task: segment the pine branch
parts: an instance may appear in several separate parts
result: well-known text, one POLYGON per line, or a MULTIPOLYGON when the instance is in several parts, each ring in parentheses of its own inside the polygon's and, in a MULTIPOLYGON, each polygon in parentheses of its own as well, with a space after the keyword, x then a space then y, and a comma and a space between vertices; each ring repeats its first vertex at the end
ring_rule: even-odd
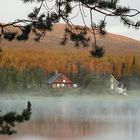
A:
POLYGON ((8 112, 8 113, 4 115, 0 115, 0 134, 5 135, 11 135, 17 132, 18 131, 14 130, 14 128, 17 122, 18 123, 22 123, 29 120, 31 116, 31 104, 28 100, 27 107, 27 108, 23 110, 21 114, 17 114, 16 112, 8 112))

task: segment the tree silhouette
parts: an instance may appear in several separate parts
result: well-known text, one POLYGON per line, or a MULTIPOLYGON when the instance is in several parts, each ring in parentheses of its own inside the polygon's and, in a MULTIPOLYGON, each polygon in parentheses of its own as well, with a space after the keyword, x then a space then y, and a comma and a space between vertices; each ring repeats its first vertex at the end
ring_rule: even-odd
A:
POLYGON ((11 135, 15 133, 16 133, 16 129, 15 131, 14 128, 17 122, 18 123, 22 123, 29 120, 31 115, 31 104, 28 100, 27 107, 27 108, 23 110, 21 114, 17 114, 16 112, 9 112, 4 115, 0 115, 0 134, 7 135, 11 135))
POLYGON ((31 32, 34 34, 34 39, 35 41, 39 41, 45 35, 46 31, 51 31, 53 26, 61 20, 63 20, 66 24, 64 36, 61 42, 63 45, 68 41, 66 40, 70 39, 75 42, 75 46, 79 46, 81 44, 85 47, 87 47, 90 40, 88 33, 89 32, 91 33, 94 40, 93 47, 92 45, 92 50, 90 51, 91 55, 95 56, 96 57, 102 57, 104 54, 104 48, 100 46, 97 45, 96 36, 98 34, 105 35, 106 33, 106 21, 108 17, 116 17, 120 19, 120 20, 125 26, 130 27, 137 29, 139 29, 140 25, 140 21, 136 21, 132 20, 137 16, 140 15, 140 11, 136 9, 122 6, 118 4, 119 0, 51 0, 55 2, 54 3, 54 4, 50 6, 50 4, 49 6, 50 0, 22 0, 24 4, 25 3, 38 3, 38 7, 35 7, 33 11, 32 12, 28 14, 28 19, 18 19, 12 22, 5 24, 0 24, 0 38, 3 39, 3 38, 7 40, 12 41, 13 39, 22 40, 28 40, 29 37, 31 32), (72 18, 76 18, 79 13, 83 20, 84 26, 82 27, 73 25, 72 20, 72 18), (103 19, 101 20, 99 24, 95 24, 96 19, 94 19, 94 16, 95 12, 100 14, 103 15, 103 19), (85 20, 85 11, 89 13, 90 17, 90 26, 87 26, 85 20), (13 31, 9 31, 8 26, 12 26, 19 29, 19 32, 13 31), (79 10, 77 14, 71 18, 71 15, 73 15, 76 8, 79 10))

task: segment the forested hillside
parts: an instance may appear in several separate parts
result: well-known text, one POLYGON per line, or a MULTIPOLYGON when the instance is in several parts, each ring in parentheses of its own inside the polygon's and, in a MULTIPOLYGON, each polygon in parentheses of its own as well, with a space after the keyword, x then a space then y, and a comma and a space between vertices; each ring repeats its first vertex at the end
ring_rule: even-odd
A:
POLYGON ((47 83, 47 79, 56 71, 64 73, 69 76, 70 76, 73 81, 77 82, 86 87, 92 84, 91 80, 95 82, 95 79, 99 79, 105 74, 107 78, 111 72, 119 79, 127 79, 131 77, 140 77, 140 42, 138 41, 121 36, 110 34, 103 38, 98 36, 97 42, 105 47, 106 52, 104 57, 99 59, 97 58, 91 57, 89 52, 91 48, 92 42, 92 38, 88 48, 82 48, 84 47, 77 48, 73 47, 73 43, 69 40, 65 47, 60 45, 61 38, 63 37, 63 31, 64 25, 56 25, 53 31, 48 33, 44 39, 40 42, 35 43, 31 40, 26 42, 22 42, 12 41, 14 42, 2 41, 0 44, 2 51, 0 58, 0 84, 1 90, 13 90, 18 87, 24 89, 32 87, 39 88, 44 87, 47 83), (98 75, 98 77, 94 78, 98 75))

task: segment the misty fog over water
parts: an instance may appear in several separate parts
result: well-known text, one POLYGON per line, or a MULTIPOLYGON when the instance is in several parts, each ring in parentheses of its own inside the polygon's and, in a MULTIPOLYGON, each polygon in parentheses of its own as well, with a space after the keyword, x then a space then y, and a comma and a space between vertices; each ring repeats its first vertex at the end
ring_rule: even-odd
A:
POLYGON ((25 97, 0 97, 0 108, 2 111, 2 113, 6 113, 8 111, 12 111, 14 110, 20 113, 26 106, 28 99, 32 104, 32 115, 31 120, 23 124, 17 125, 17 129, 18 133, 12 136, 0 136, 0 140, 48 140, 52 139, 54 140, 61 139, 66 140, 64 139, 85 140, 139 140, 140 136, 140 108, 139 110, 140 104, 140 97, 127 97, 121 96, 116 98, 115 96, 111 98, 110 97, 86 96, 74 96, 52 97, 25 97))

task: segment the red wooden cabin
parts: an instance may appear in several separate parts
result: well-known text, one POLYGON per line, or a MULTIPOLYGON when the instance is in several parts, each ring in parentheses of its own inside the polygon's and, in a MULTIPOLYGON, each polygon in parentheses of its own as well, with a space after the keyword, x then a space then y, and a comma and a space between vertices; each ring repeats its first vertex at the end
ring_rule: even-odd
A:
POLYGON ((74 87, 72 86, 76 84, 73 84, 73 82, 65 75, 61 73, 57 73, 53 75, 48 81, 48 85, 53 88, 72 88, 74 87))

